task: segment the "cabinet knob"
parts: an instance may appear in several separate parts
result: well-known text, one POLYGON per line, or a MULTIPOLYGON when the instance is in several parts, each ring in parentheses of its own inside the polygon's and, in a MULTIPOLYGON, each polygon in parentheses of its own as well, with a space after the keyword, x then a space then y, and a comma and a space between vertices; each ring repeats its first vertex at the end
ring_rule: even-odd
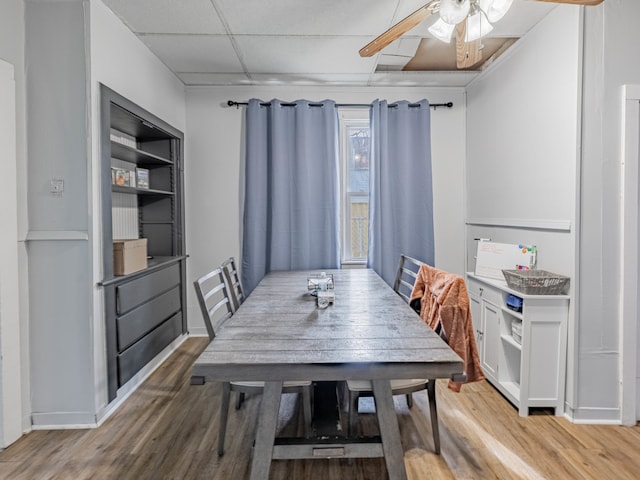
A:
POLYGON ((479 294, 482 295, 484 290, 484 289, 483 287, 479 287, 479 294))

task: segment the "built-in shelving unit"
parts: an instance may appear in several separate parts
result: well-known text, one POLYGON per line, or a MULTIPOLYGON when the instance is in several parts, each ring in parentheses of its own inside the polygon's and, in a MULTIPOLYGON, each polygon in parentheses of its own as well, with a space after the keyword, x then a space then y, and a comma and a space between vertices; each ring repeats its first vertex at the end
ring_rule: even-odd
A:
POLYGON ((480 277, 468 272, 467 280, 473 323, 483 370, 487 379, 508 399, 517 407, 521 416, 528 416, 530 407, 553 407, 557 416, 564 412, 567 329, 569 305, 569 295, 527 295, 508 288, 506 282, 480 277), (510 293, 522 299, 522 312, 507 307, 507 297, 510 293))
POLYGON ((183 134, 157 117, 106 87, 101 86, 101 112, 103 260, 104 279, 101 283, 104 289, 109 399, 115 399, 118 390, 177 337, 186 332, 185 254, 182 179, 183 134), (114 276, 113 257, 113 240, 147 238, 147 268, 128 275, 114 276), (127 174, 127 184, 117 184, 113 170, 127 174), (137 169, 143 169, 147 183, 138 182, 140 173, 137 169))

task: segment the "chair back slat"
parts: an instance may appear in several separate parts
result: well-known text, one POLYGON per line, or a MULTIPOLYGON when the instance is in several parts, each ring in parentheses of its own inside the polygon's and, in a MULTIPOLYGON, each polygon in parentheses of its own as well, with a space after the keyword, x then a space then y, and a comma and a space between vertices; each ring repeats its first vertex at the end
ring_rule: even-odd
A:
POLYGON ((397 293, 409 304, 411 294, 420 268, 425 263, 421 261, 406 255, 401 255, 397 272, 396 278, 394 283, 393 290, 397 293))
POLYGON ((236 265, 234 257, 229 257, 226 261, 222 263, 222 268, 226 277, 227 282, 230 288, 231 297, 234 304, 234 309, 237 309, 244 302, 245 296, 244 290, 240 279, 240 275, 236 265))
POLYGON ((226 282, 225 275, 222 268, 217 268, 197 279, 194 283, 195 290, 208 334, 211 341, 215 336, 215 332, 232 316, 235 311, 229 292, 229 288, 226 282))

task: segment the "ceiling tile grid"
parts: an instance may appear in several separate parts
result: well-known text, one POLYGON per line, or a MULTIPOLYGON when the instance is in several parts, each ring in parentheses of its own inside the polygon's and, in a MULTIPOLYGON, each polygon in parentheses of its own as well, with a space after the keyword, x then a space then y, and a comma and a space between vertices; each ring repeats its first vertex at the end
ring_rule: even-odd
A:
MULTIPOLYGON (((374 38, 425 4, 425 0, 129 0, 102 0, 186 85, 305 84, 342 85, 380 85, 397 84, 455 86, 463 85, 478 74, 465 71, 450 71, 445 75, 434 66, 428 66, 429 57, 451 55, 451 48, 432 40, 422 65, 415 60, 411 63, 416 71, 402 71, 414 57, 423 38, 430 38, 427 28, 434 22, 433 16, 372 57, 360 57, 358 51, 374 38)), ((556 5, 542 2, 515 0, 512 8, 495 27, 492 36, 518 38, 540 21, 556 5)))

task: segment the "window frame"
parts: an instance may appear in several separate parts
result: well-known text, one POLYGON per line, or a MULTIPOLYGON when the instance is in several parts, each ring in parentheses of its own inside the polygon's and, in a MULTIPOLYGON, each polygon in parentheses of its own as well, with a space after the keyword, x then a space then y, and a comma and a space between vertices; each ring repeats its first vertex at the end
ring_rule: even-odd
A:
MULTIPOLYGON (((364 267, 367 263, 367 257, 361 258, 356 258, 352 257, 351 246, 350 207, 352 199, 364 196, 362 192, 348 192, 350 163, 350 150, 348 131, 352 127, 365 127, 370 128, 369 106, 357 108, 349 107, 342 107, 338 109, 339 121, 340 159, 340 227, 341 249, 341 263, 343 266, 364 267)), ((366 192, 367 202, 370 193, 366 192)), ((368 236, 368 230, 364 233, 368 236)))

